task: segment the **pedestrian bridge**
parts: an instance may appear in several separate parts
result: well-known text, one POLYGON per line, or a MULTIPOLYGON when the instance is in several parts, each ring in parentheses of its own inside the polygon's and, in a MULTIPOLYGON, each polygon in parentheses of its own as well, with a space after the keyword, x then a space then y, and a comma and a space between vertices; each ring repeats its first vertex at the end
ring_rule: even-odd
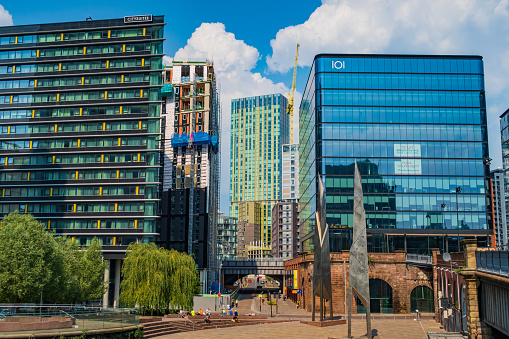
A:
POLYGON ((225 260, 221 262, 221 270, 224 280, 225 285, 231 285, 238 279, 250 274, 259 275, 267 275, 279 281, 282 287, 283 279, 285 273, 284 262, 289 259, 277 258, 255 258, 257 259, 249 258, 240 258, 235 260, 225 260))

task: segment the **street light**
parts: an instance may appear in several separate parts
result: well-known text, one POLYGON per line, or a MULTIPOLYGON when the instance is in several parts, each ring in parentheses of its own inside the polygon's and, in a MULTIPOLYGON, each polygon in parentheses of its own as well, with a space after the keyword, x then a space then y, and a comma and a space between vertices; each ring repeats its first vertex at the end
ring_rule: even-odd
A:
MULTIPOLYGON (((428 221, 428 229, 432 228, 431 227, 431 217, 428 212, 427 216, 426 214, 426 218, 428 221)), ((427 237, 428 243, 428 255, 430 252, 430 242, 429 244, 430 240, 429 239, 430 237, 429 232, 427 237)))
POLYGON ((458 198, 458 194, 462 192, 462 190, 460 186, 456 187, 456 200, 457 214, 457 218, 458 236, 457 240, 458 246, 458 253, 460 250, 460 239, 459 241, 460 235, 460 230, 459 215, 458 198))
MULTIPOLYGON (((441 203, 442 215, 442 229, 445 229, 444 220, 444 214, 446 206, 446 204, 445 203, 441 203)), ((444 243, 444 247, 443 251, 447 253, 445 244, 444 243)), ((445 242, 447 242, 447 234, 445 237, 445 242)), ((447 248, 448 250, 448 245, 447 248)))

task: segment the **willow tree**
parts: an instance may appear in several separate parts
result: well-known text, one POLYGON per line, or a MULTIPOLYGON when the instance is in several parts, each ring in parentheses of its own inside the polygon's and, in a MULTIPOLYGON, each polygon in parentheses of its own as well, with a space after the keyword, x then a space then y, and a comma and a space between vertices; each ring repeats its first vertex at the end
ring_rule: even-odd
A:
POLYGON ((153 310, 164 310, 170 305, 176 305, 188 307, 192 307, 195 288, 198 278, 194 259, 185 253, 159 248, 153 243, 147 244, 133 243, 128 246, 126 257, 123 262, 122 271, 121 293, 120 298, 122 303, 127 306, 138 306, 153 310))

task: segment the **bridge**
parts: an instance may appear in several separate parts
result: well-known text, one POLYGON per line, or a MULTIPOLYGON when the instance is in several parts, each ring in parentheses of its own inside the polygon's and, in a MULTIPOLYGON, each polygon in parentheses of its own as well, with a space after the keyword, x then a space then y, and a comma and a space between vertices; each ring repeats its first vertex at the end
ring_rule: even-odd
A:
POLYGON ((477 289, 479 293, 479 316, 482 322, 509 337, 509 252, 505 251, 475 251, 476 271, 475 276, 478 283, 477 289))
POLYGON ((284 270, 284 262, 288 259, 278 258, 240 258, 235 260, 225 260, 221 262, 221 270, 225 285, 232 285, 237 280, 249 274, 260 275, 266 275, 272 277, 280 283, 280 286, 283 286, 284 275, 289 273, 284 270))

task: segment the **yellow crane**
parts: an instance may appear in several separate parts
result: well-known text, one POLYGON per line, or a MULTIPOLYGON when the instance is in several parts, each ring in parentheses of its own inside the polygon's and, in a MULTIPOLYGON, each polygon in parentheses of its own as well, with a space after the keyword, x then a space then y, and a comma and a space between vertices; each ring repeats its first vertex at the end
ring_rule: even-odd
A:
POLYGON ((297 65, 298 56, 299 44, 297 44, 294 65, 293 78, 291 90, 291 93, 288 94, 288 103, 286 112, 290 115, 290 141, 293 145, 294 141, 294 132, 293 134, 294 127, 293 123, 294 117, 293 110, 294 112, 294 96, 296 79, 297 65))

